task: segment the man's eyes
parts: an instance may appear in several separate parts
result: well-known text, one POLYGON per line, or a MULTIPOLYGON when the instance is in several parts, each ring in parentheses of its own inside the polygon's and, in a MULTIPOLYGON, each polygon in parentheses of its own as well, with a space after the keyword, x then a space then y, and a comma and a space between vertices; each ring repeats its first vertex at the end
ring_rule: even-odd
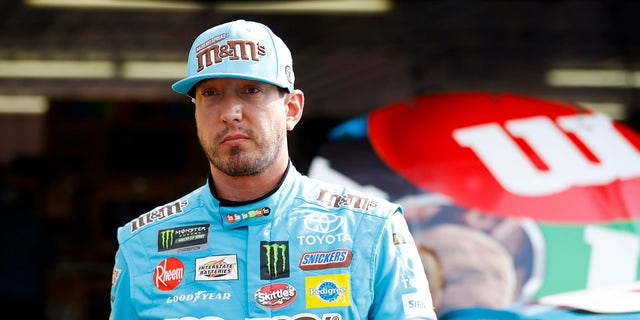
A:
MULTIPOLYGON (((203 96, 212 96, 217 95, 220 93, 219 92, 213 89, 202 89, 201 92, 203 96)), ((262 90, 258 87, 249 87, 247 88, 243 89, 244 93, 251 94, 256 94, 261 92, 262 90)))
POLYGON ((259 93, 261 91, 260 88, 254 87, 250 87, 246 89, 246 92, 249 93, 259 93))
POLYGON ((202 95, 205 96, 212 96, 216 94, 216 91, 212 89, 203 89, 201 92, 202 95))

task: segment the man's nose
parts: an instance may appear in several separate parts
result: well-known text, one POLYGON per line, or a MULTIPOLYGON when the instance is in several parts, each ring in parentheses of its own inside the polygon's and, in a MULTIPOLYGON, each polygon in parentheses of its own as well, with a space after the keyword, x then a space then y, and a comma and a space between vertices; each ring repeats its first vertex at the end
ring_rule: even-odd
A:
POLYGON ((233 95, 225 95, 221 102, 221 112, 220 116, 222 121, 227 122, 239 121, 242 120, 242 112, 243 108, 240 99, 239 99, 233 95))

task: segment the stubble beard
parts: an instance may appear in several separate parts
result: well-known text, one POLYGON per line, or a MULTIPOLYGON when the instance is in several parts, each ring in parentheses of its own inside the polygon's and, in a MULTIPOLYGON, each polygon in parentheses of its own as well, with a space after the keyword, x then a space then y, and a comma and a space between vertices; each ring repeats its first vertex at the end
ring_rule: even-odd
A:
POLYGON ((280 132, 271 139, 260 139, 254 140, 260 148, 253 154, 246 151, 240 146, 234 146, 230 148, 227 155, 218 145, 206 145, 201 138, 200 143, 206 156, 211 164, 226 175, 236 177, 256 175, 263 172, 275 162, 281 148, 281 142, 283 136, 280 132))

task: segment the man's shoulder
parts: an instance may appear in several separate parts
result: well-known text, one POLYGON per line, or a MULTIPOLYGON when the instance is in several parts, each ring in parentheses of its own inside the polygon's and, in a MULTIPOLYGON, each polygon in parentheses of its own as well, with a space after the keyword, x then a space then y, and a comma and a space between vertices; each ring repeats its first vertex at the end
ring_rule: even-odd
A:
POLYGON ((338 210, 348 209, 366 214, 374 215, 382 217, 388 217, 397 211, 402 210, 399 204, 392 202, 380 197, 355 188, 339 184, 305 176, 304 186, 303 189, 307 199, 326 207, 338 210))
POLYGON ((136 235, 144 233, 146 229, 151 226, 157 226, 167 224, 171 224, 173 219, 177 219, 185 215, 189 212, 201 207, 203 202, 200 199, 204 190, 205 185, 177 199, 158 206, 140 215, 122 226, 118 228, 118 239, 121 243, 136 235))

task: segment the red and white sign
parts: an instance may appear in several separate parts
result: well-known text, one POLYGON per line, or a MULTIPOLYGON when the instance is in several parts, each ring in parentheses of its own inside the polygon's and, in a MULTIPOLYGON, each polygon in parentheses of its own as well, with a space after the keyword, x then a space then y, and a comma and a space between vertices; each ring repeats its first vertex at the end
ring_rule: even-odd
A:
POLYGON ((528 217, 539 221, 558 222, 603 222, 617 218, 632 219, 640 216, 640 136, 628 128, 602 114, 583 109, 577 106, 510 94, 491 95, 486 93, 459 93, 425 96, 394 104, 371 112, 368 119, 369 140, 379 157, 396 172, 423 190, 447 195, 459 204, 504 217, 528 217))

